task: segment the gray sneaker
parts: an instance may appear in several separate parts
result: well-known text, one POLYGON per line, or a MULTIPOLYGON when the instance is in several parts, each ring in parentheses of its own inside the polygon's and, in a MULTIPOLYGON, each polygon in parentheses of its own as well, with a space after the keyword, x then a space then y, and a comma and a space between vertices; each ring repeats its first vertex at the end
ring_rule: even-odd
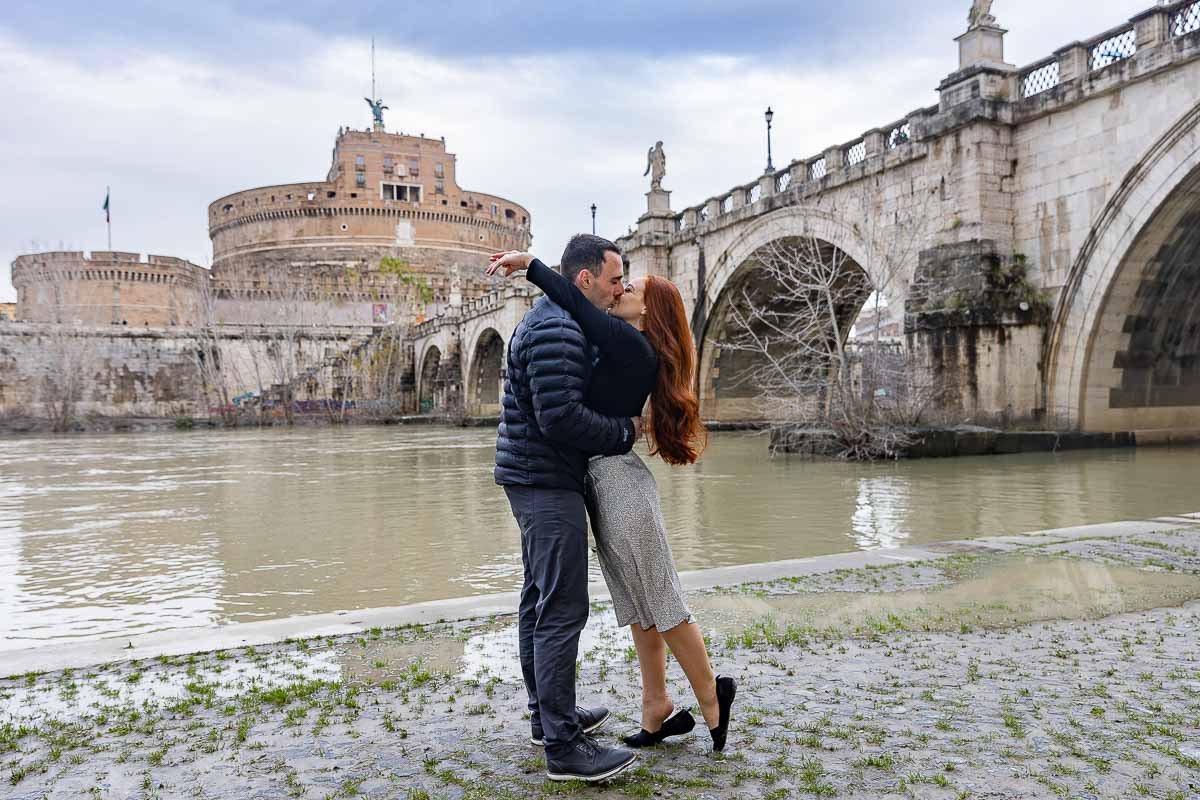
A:
POLYGON ((580 780, 587 782, 598 782, 610 779, 632 765, 638 759, 635 752, 622 748, 610 748, 601 745, 589 736, 580 735, 568 752, 557 758, 547 758, 547 778, 554 781, 580 780))

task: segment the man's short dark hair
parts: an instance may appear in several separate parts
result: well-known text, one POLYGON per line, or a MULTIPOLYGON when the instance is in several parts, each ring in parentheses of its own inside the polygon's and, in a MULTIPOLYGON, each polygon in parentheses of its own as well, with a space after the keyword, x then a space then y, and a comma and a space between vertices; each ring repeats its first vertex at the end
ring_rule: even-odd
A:
POLYGON ((622 251, 614 242, 595 235, 587 234, 577 234, 571 237, 564 250, 560 262, 560 273, 573 283, 580 272, 586 269, 599 277, 602 270, 606 252, 613 252, 620 256, 622 251))

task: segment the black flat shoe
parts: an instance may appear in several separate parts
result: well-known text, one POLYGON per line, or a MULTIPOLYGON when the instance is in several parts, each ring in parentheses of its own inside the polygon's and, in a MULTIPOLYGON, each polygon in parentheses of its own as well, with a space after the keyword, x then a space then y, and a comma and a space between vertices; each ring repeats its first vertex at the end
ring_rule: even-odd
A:
POLYGON ((723 751, 726 741, 732 704, 736 694, 737 688, 736 681, 731 677, 719 675, 716 679, 716 691, 719 708, 719 726, 710 729, 710 734, 713 740, 713 751, 718 752, 723 751))
POLYGON ((622 737, 622 742, 629 747, 640 748, 658 744, 668 737, 681 735, 691 732, 695 726, 695 719, 687 709, 678 712, 666 720, 658 731, 651 733, 642 728, 638 733, 622 737))

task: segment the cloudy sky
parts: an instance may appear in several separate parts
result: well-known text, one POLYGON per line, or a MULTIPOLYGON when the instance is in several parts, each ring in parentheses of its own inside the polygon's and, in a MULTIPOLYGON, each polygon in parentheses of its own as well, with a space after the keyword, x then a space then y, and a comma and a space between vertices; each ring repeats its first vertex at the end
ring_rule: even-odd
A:
MULTIPOLYGON (((0 301, 15 299, 7 265, 20 253, 49 249, 103 249, 105 185, 112 185, 113 248, 211 261, 206 205, 221 195, 256 186, 324 178, 338 125, 369 126, 369 37, 376 37, 378 92, 389 106, 388 129, 446 137, 464 188, 500 194, 528 206, 533 216, 534 250, 555 262, 569 234, 590 228, 590 204, 598 204, 598 232, 617 237, 644 211, 644 152, 658 138, 665 142, 673 207, 679 209, 755 177, 765 167, 765 107, 776 110, 773 139, 776 165, 813 154, 936 102, 936 84, 957 66, 954 37, 965 29, 970 0, 844 0, 835 4, 805 0, 656 0, 466 2, 462 0, 334 3, 311 0, 171 1, 4 0, 0 20, 0 266, 0 301)), ((1005 28, 1008 61, 1027 64, 1072 41, 1099 33, 1153 4, 1148 0, 996 0, 992 13, 1005 28)))

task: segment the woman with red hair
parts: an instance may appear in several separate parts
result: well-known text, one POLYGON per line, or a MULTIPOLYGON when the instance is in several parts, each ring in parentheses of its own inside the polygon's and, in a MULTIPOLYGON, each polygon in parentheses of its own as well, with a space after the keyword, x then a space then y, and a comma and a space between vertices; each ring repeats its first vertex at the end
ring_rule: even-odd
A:
MULTIPOLYGON (((732 677, 714 675, 702 635, 687 605, 670 550, 655 479, 640 457, 633 451, 621 456, 595 456, 588 462, 587 500, 601 568, 611 594, 618 624, 630 627, 640 662, 643 690, 640 732, 622 738, 628 746, 643 747, 692 731, 696 721, 687 709, 676 711, 666 686, 666 647, 670 648, 693 688, 717 752, 724 748, 736 685, 732 677)), ((596 412, 609 416, 640 417, 649 398, 647 433, 649 453, 674 466, 695 463, 708 437, 701 420, 695 388, 696 352, 678 287, 663 277, 651 276, 630 281, 607 312, 593 304, 580 288, 527 253, 512 251, 493 255, 488 275, 501 271, 506 277, 526 268, 526 278, 577 321, 587 339, 600 352, 584 402, 596 412)), ((606 248, 619 252, 611 242, 601 240, 606 248)))

